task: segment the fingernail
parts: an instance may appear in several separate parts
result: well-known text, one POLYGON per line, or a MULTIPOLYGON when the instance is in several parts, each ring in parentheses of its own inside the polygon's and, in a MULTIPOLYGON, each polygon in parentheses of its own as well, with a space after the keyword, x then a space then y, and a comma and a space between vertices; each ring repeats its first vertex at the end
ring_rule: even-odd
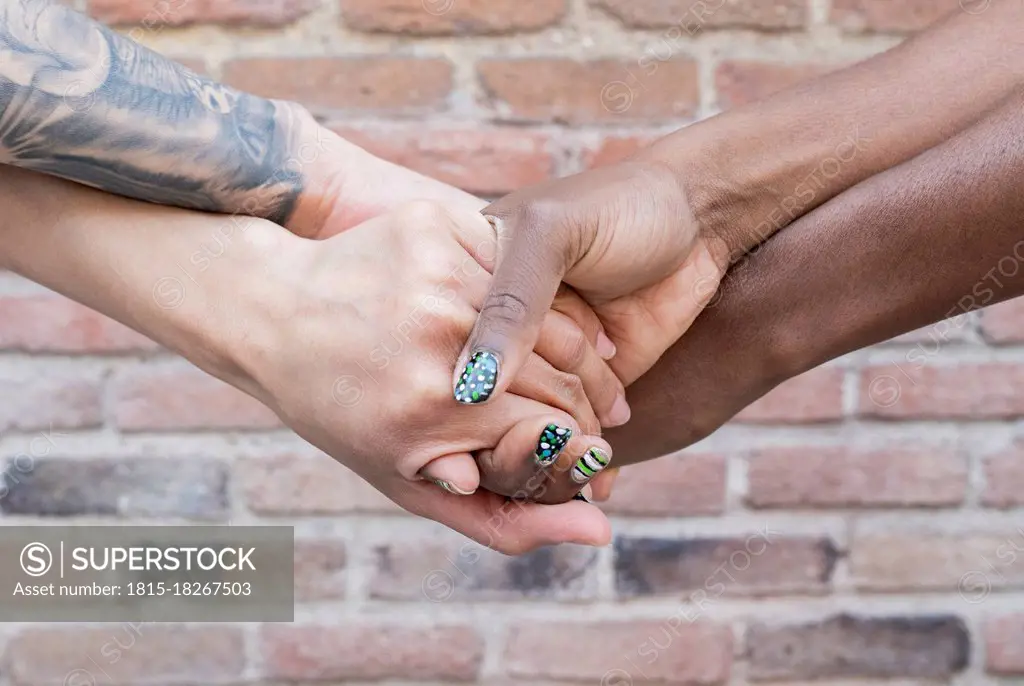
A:
POLYGON ((585 495, 584 495, 582 491, 573 496, 572 500, 577 500, 582 501, 588 503, 590 503, 590 499, 589 501, 585 495))
POLYGON ((494 389, 498 372, 498 359, 494 354, 486 351, 477 351, 471 357, 457 383, 454 390, 454 397, 456 401, 465 404, 476 404, 484 402, 489 398, 494 389))
POLYGON ((606 428, 615 427, 623 425, 627 423, 631 416, 631 410, 624 394, 619 394, 608 412, 606 419, 606 428))
POLYGON ((574 466, 571 472, 571 478, 577 483, 584 483, 601 471, 610 463, 610 458, 601 450, 597 448, 591 448, 580 458, 574 466))
POLYGON ((430 479, 434 484, 446 491, 455 495, 464 496, 473 495, 476 491, 466 491, 459 488, 450 482, 437 479, 430 479))
POLYGON ((553 463, 572 437, 572 429, 564 428, 552 423, 547 425, 541 433, 535 453, 535 460, 540 466, 545 467, 553 463))
POLYGON ((597 335, 596 346, 596 351, 603 359, 608 360, 615 356, 617 350, 616 347, 609 337, 603 331, 599 331, 597 335))

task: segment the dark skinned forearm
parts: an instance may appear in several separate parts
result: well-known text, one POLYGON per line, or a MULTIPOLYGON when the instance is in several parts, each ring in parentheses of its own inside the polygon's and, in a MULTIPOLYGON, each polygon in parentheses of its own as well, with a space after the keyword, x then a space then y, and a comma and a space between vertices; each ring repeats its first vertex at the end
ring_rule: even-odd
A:
POLYGON ((1024 95, 1017 94, 977 124, 942 144, 843 193, 775 236, 723 283, 720 300, 698 318, 688 333, 642 378, 628 390, 633 420, 607 434, 620 465, 649 459, 680 449, 706 436, 780 382, 841 355, 958 314, 1024 294, 1024 270, 999 269, 1000 260, 1024 261, 1024 195, 1020 191, 1024 170, 1024 95))
POLYGON ((213 82, 58 3, 45 0, 0 0, 0 161, 73 180, 120 195, 163 204, 203 210, 260 216, 284 225, 294 218, 306 180, 298 157, 305 138, 316 138, 316 127, 311 117, 298 105, 256 97, 213 82))
POLYGON ((1024 82, 1024 0, 995 0, 979 15, 956 10, 950 17, 891 50, 857 64, 788 89, 759 102, 731 110, 664 138, 644 153, 673 166, 702 230, 724 240, 732 261, 802 215, 863 180, 916 155, 972 125, 1024 82))

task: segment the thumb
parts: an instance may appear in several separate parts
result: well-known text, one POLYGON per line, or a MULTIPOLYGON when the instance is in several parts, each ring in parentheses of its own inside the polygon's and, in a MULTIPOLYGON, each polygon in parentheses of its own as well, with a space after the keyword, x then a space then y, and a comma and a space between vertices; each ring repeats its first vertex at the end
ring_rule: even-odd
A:
POLYGON ((534 348, 545 316, 550 308, 560 284, 570 264, 567 241, 561 228, 537 220, 535 212, 518 210, 504 214, 493 205, 482 211, 497 234, 497 252, 495 268, 488 293, 480 309, 480 314, 459 359, 454 376, 454 398, 463 404, 480 404, 506 390, 534 348))

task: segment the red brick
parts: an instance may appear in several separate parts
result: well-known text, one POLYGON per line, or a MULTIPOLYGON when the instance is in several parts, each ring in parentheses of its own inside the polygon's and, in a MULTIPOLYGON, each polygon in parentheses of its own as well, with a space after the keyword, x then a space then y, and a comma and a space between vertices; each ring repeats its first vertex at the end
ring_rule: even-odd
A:
POLYGON ((520 0, 341 0, 342 15, 348 27, 360 31, 398 33, 412 35, 449 35, 498 34, 537 30, 556 24, 564 18, 567 8, 566 0, 531 0, 527 2, 520 0))
POLYGON ((961 619, 950 616, 860 617, 841 615, 821 621, 799 624, 777 625, 757 624, 748 628, 749 680, 757 681, 823 680, 854 677, 946 679, 966 667, 970 650, 970 635, 961 619))
POLYGON ((1024 383, 1024 365, 998 363, 949 366, 928 366, 915 360, 866 368, 861 374, 860 411, 861 416, 885 418, 936 419, 1009 419, 1024 416, 1024 393, 1019 392, 1024 383))
POLYGON ((16 636, 8 646, 5 658, 8 674, 15 683, 36 686, 77 686, 87 684, 109 685, 213 683, 241 680, 245 663, 244 640, 239 629, 225 626, 203 627, 128 622, 97 627, 31 628, 16 636))
POLYGON ((281 423, 274 413, 254 399, 231 386, 194 368, 184 368, 171 370, 138 369, 124 374, 114 382, 116 424, 124 431, 155 431, 221 429, 271 429, 280 427, 281 423))
POLYGON ((488 130, 425 130, 421 127, 384 130, 376 129, 359 129, 336 127, 336 131, 348 140, 377 156, 475 194, 487 197, 499 196, 549 179, 553 174, 553 158, 547 147, 552 143, 548 134, 508 128, 488 130))
POLYGON ((460 626, 434 626, 418 628, 407 624, 378 626, 346 622, 346 626, 306 626, 292 625, 266 626, 262 631, 260 653, 264 661, 265 677, 292 681, 369 681, 390 679, 424 681, 471 681, 476 678, 483 656, 483 638, 472 628, 460 626))
POLYGON ((50 353, 102 353, 153 350, 158 347, 154 342, 102 314, 57 295, 40 295, 36 296, 0 296, 0 349, 50 353))
POLYGON ((344 541, 327 539, 300 540, 295 540, 294 569, 295 597, 296 602, 344 598, 346 594, 346 550, 344 541))
POLYGON ((796 424, 826 422, 841 419, 843 415, 842 396, 843 370, 830 367, 820 367, 783 383, 739 413, 734 421, 741 423, 792 423, 796 424))
POLYGON ((799 28, 806 25, 809 17, 806 0, 723 0, 711 2, 683 4, 669 0, 591 0, 591 4, 605 9, 631 28, 649 29, 678 27, 680 35, 670 34, 664 38, 670 46, 683 37, 693 35, 704 28, 730 28, 734 27, 773 30, 799 28))
POLYGON ((55 373, 45 373, 41 370, 31 377, 0 377, 0 398, 4 399, 0 407, 0 431, 16 430, 29 431, 48 429, 79 429, 96 427, 102 424, 102 383, 98 380, 65 372, 55 373))
POLYGON ((224 65, 224 80, 232 86, 263 96, 301 102, 315 111, 338 110, 408 113, 442 109, 452 86, 452 65, 447 60, 388 57, 324 58, 260 58, 233 60, 224 65))
POLYGON ((958 10, 964 2, 980 5, 980 0, 903 0, 899 3, 888 0, 833 0, 830 21, 850 30, 878 32, 913 32, 924 28, 946 15, 958 10))
POLYGON ((598 579, 597 551, 590 547, 566 545, 545 548, 523 555, 512 557, 482 548, 477 544, 463 540, 450 543, 416 540, 401 540, 375 548, 376 564, 370 590, 371 597, 392 600, 428 601, 433 603, 540 598, 579 600, 595 600, 597 595, 598 579))
POLYGON ((888 591, 922 591, 932 589, 957 590, 966 601, 974 603, 984 601, 993 588, 1024 587, 1024 565, 1014 564, 1018 550, 1024 550, 1024 530, 1017 532, 1007 532, 1003 535, 895 534, 866 535, 857 537, 851 545, 850 560, 851 573, 858 588, 888 591))
POLYGON ((655 62, 643 70, 634 63, 603 60, 584 62, 553 58, 482 61, 478 66, 478 72, 491 103, 501 118, 538 121, 553 121, 573 124, 638 119, 690 118, 696 112, 699 101, 697 63, 689 58, 677 57, 667 61, 655 62))
POLYGON ((866 451, 844 448, 795 447, 762 450, 751 456, 748 472, 749 493, 746 500, 752 507, 884 507, 888 506, 923 507, 953 506, 962 503, 965 497, 968 477, 965 457, 947 451, 899 449, 884 451, 866 451))
POLYGON ((820 592, 828 588, 838 552, 830 539, 785 537, 767 530, 744 537, 729 538, 669 539, 619 537, 615 543, 616 587, 619 595, 625 598, 688 592, 694 603, 724 595, 745 594, 764 595, 789 593, 820 592))
POLYGON ((984 623, 984 635, 986 659, 986 669, 990 674, 1024 676, 1024 614, 1018 614, 989 619, 984 623))
POLYGON ((685 516, 718 514, 724 511, 726 495, 726 459, 724 455, 684 453, 638 464, 621 471, 615 483, 611 499, 601 506, 607 513, 636 516, 685 516))
POLYGON ((598 146, 588 148, 583 151, 583 165, 587 168, 593 168, 615 164, 624 160, 643 148, 648 146, 663 136, 651 134, 649 135, 627 136, 616 137, 612 136, 602 139, 598 146))
POLYGON ((267 515, 330 514, 353 512, 402 512, 400 508, 354 473, 323 453, 313 456, 283 455, 270 458, 246 459, 237 464, 237 475, 242 487, 246 505, 254 512, 267 515))
POLYGON ((173 0, 162 2, 151 0, 87 0, 87 8, 90 15, 102 22, 115 25, 139 25, 148 28, 194 24, 218 24, 274 27, 286 25, 308 14, 320 4, 320 0, 173 0))
POLYGON ((721 109, 727 109, 759 100, 801 82, 831 71, 828 66, 817 64, 774 64, 752 61, 724 61, 715 69, 715 82, 718 95, 717 103, 721 109))
POLYGON ((1019 298, 985 308, 980 314, 981 326, 982 333, 987 341, 998 344, 1010 344, 1024 342, 1024 298, 1019 298))
POLYGON ((551 623, 511 626, 505 654, 506 669, 509 676, 530 679, 530 683, 543 679, 612 684, 643 683, 702 685, 724 684, 729 678, 732 656, 732 631, 727 627, 704 622, 690 623, 673 612, 666 620, 645 622, 551 623), (642 665, 643 673, 638 672, 637 665, 642 665))
POLYGON ((986 457, 983 463, 985 478, 985 486, 981 497, 983 505, 999 508, 1009 508, 1024 505, 1024 451, 1019 445, 1003 453, 986 457))

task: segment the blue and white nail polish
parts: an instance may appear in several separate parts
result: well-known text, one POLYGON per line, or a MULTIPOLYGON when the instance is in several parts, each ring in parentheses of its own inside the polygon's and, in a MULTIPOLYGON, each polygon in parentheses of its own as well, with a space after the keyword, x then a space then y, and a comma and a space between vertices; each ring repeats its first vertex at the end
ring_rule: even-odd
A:
POLYGON ((477 351, 471 357, 455 386, 454 393, 455 400, 464 404, 477 404, 485 402, 491 395, 495 387, 499 368, 498 359, 494 354, 486 351, 477 351))

